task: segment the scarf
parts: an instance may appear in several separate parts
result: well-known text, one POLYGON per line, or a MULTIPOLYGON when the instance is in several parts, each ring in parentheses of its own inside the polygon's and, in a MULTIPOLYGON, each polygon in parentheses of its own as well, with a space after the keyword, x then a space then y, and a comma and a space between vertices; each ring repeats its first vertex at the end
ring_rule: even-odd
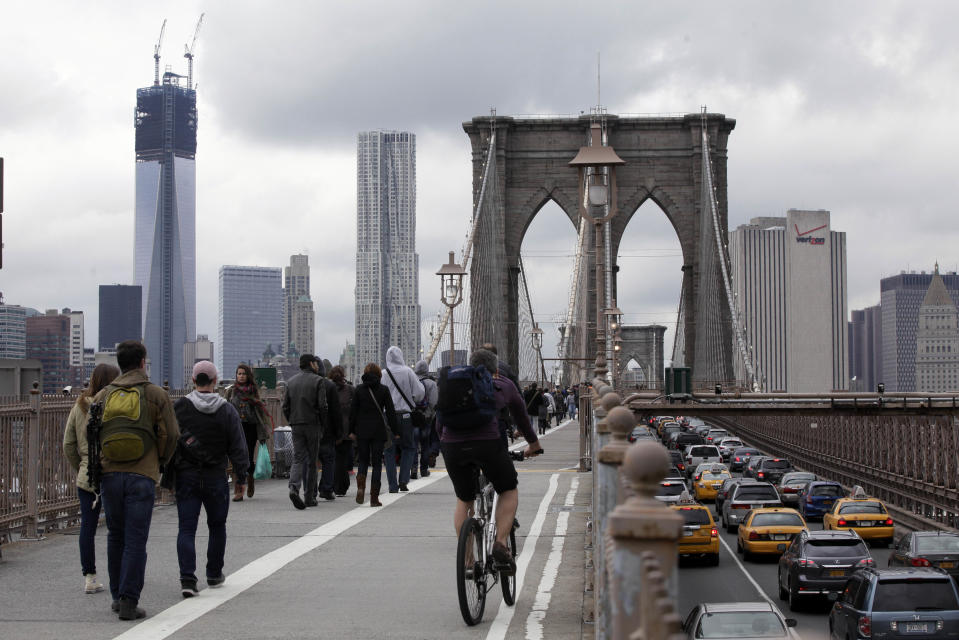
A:
POLYGON ((242 415, 239 408, 244 404, 248 405, 250 413, 257 416, 262 422, 264 417, 272 424, 272 418, 267 410, 264 402, 254 395, 256 392, 256 387, 252 384, 241 385, 239 384, 234 384, 234 393, 232 399, 232 403, 242 415))

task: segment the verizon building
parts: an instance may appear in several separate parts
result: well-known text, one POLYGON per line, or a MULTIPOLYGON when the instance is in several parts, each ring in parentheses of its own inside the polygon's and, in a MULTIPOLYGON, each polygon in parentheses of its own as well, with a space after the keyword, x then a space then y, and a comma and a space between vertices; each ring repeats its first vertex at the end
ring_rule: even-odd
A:
POLYGON ((137 90, 135 117, 136 185, 135 223, 135 284, 142 288, 143 339, 151 362, 150 374, 153 382, 163 384, 166 380, 174 389, 183 388, 183 344, 195 340, 196 277, 195 272, 195 158, 197 139, 196 91, 187 86, 186 78, 167 71, 159 84, 137 90))
MULTIPOLYGON (((729 244, 733 285, 760 387, 766 391, 815 392, 848 389, 846 258, 845 233, 830 230, 830 213, 824 210, 810 211, 790 209, 785 217, 755 218, 731 232, 729 244)), ((745 371, 741 362, 736 362, 737 379, 745 380, 745 371)))

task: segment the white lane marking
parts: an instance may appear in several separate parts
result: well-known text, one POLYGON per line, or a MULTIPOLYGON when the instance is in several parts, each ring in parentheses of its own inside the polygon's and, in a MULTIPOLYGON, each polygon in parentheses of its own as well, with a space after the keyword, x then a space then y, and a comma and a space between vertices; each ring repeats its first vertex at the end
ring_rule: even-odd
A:
MULTIPOLYGON (((551 601, 551 595, 558 573, 562 557, 566 533, 568 527, 569 511, 563 511, 558 515, 555 534, 552 544, 552 548, 543 570, 543 574, 526 625, 526 640, 540 640, 544 639, 543 623, 551 601)), ((579 478, 574 475, 563 506, 573 506, 579 482, 579 478)))
MULTIPOLYGON (((550 477, 548 488, 540 504, 523 547, 517 566, 516 577, 516 591, 517 597, 521 593, 530 561, 535 552, 535 548, 544 524, 548 508, 557 489, 559 474, 554 473, 550 477)), ((487 640, 501 640, 505 638, 516 607, 508 607, 501 601, 497 615, 490 627, 487 636, 487 640)))
MULTIPOLYGON (((728 545, 724 539, 720 536, 720 541, 726 549, 737 565, 762 598, 766 601, 784 617, 785 617, 777 605, 764 591, 747 570, 739 558, 737 553, 728 545)), ((792 637, 798 640, 801 640, 801 636, 794 629, 790 628, 789 631, 792 637)))
POLYGON ((158 613, 117 636, 113 640, 163 640, 191 622, 210 612, 271 575, 294 560, 334 539, 340 534, 382 510, 403 497, 446 477, 446 473, 437 471, 429 477, 410 481, 408 493, 387 494, 380 497, 383 508, 373 509, 368 505, 358 506, 287 544, 258 558, 229 575, 222 588, 204 589, 198 597, 189 598, 158 613))
MULTIPOLYGON (((538 441, 572 424, 578 424, 577 421, 570 419, 551 429, 544 434, 538 435, 538 441)), ((524 440, 509 446, 509 451, 516 451, 524 448, 529 444, 524 440)), ((574 469, 579 467, 569 467, 569 469, 574 469)))

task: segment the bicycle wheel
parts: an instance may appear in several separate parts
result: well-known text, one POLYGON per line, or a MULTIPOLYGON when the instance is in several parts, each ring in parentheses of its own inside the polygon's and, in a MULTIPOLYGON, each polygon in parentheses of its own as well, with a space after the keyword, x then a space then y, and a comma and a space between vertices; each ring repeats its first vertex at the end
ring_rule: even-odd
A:
MULTIPOLYGON (((508 606, 513 606, 515 602, 516 592, 516 574, 507 576, 500 572, 499 575, 501 582, 504 603, 508 606)), ((509 535, 507 545, 514 560, 516 556, 515 524, 509 535)))
POLYGON ((457 589, 460 608, 462 616, 467 625, 473 626, 480 622, 485 608, 486 592, 485 572, 482 562, 483 531, 479 523, 474 518, 469 518, 463 523, 459 537, 457 551, 457 589))

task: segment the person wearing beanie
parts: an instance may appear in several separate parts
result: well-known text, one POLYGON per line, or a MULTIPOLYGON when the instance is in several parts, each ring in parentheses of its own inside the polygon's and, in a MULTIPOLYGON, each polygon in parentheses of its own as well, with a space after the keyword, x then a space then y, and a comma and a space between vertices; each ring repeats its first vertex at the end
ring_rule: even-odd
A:
POLYGON ((229 507, 229 488, 226 474, 227 458, 231 462, 238 491, 242 495, 250 466, 246 442, 239 414, 234 406, 214 391, 219 374, 212 362, 204 360, 196 363, 193 370, 195 390, 173 404, 181 432, 175 459, 176 476, 175 486, 178 521, 177 551, 182 596, 186 598, 197 594, 195 538, 201 506, 205 512, 209 534, 205 572, 208 585, 212 588, 221 587, 225 579, 223 573, 226 538, 226 523, 229 507))

